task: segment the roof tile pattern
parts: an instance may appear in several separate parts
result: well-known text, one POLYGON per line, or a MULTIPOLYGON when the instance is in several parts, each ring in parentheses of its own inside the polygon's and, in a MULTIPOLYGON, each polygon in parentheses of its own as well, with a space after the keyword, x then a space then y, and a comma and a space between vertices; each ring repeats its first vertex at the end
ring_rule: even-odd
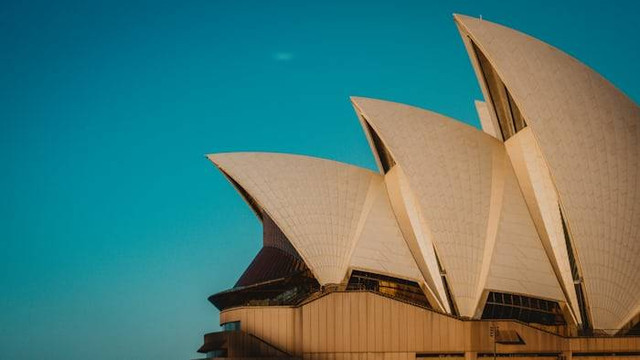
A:
POLYGON ((640 303, 640 284, 638 273, 640 266, 640 170, 640 110, 637 105, 597 73, 560 50, 524 34, 490 22, 463 16, 455 16, 462 34, 471 38, 489 60, 506 86, 535 135, 553 178, 583 273, 585 289, 592 313, 594 328, 613 329, 621 327, 637 310, 640 303))
POLYGON ((507 141, 505 145, 519 181, 521 189, 529 206, 529 210, 532 218, 537 227, 543 245, 548 253, 553 265, 557 269, 558 277, 563 283, 565 291, 574 311, 575 316, 581 321, 577 298, 567 250, 557 194, 550 175, 539 148, 536 143, 530 128, 526 128, 515 135, 507 141))
POLYGON ((425 282, 403 237, 390 203, 383 177, 379 175, 372 180, 372 186, 370 194, 373 198, 370 207, 363 210, 367 213, 363 228, 351 258, 351 267, 416 281, 425 282))
POLYGON ((403 169, 408 181, 421 207, 421 212, 428 224, 441 261, 447 273, 455 300, 461 315, 472 316, 475 308, 477 286, 482 264, 491 195, 491 182, 494 151, 500 151, 501 143, 473 128, 435 113, 405 105, 384 101, 362 98, 351 98, 355 105, 383 141, 399 166, 403 169))
POLYGON ((353 102, 383 141, 399 166, 403 169, 419 203, 421 212, 433 237, 440 259, 446 271, 459 312, 464 316, 473 316, 482 292, 487 285, 496 290, 515 292, 563 300, 564 296, 545 253, 518 186, 517 180, 501 142, 477 129, 438 114, 406 105, 364 98, 353 98, 353 102))
POLYGON ((447 296, 435 251, 431 232, 428 225, 421 214, 420 207, 409 185, 404 173, 399 165, 394 165, 385 175, 385 181, 393 210, 406 242, 428 286, 433 301, 437 302, 439 307, 447 312, 451 312, 450 305, 447 300, 447 296))
POLYGON ((505 156, 502 205, 496 239, 490 265, 488 278, 485 288, 505 292, 532 295, 538 297, 560 301, 565 301, 564 296, 528 211, 527 206, 519 188, 517 179, 509 160, 505 156))
POLYGON ((227 153, 223 154, 208 155, 209 159, 253 197, 283 232, 312 271, 321 284, 341 282, 346 273, 357 236, 357 231, 363 221, 363 208, 373 180, 381 175, 368 170, 332 161, 296 155, 265 153, 227 153))

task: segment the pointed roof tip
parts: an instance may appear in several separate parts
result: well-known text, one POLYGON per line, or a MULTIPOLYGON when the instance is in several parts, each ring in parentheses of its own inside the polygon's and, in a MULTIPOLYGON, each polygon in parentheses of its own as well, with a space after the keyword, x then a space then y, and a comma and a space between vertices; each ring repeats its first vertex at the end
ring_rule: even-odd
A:
POLYGON ((205 157, 215 165, 220 168, 220 161, 224 159, 222 158, 227 158, 243 154, 251 153, 249 152, 220 152, 216 153, 213 153, 205 154, 205 157))
POLYGON ((399 105, 404 106, 409 106, 404 104, 382 99, 366 97, 357 97, 353 96, 351 99, 353 105, 356 109, 356 112, 360 112, 363 115, 368 112, 381 106, 385 107, 390 106, 395 106, 399 105))
POLYGON ((477 19, 468 15, 457 13, 453 13, 453 17, 455 20, 460 21, 466 19, 477 19))
POLYGON ((483 21, 482 15, 478 16, 480 17, 475 17, 467 15, 455 13, 453 14, 454 22, 460 25, 463 25, 471 21, 483 21))
POLYGON ((290 161, 321 162, 335 164, 367 171, 371 172, 371 170, 360 166, 328 158, 300 154, 279 152, 263 151, 233 151, 229 152, 223 152, 207 154, 204 156, 213 163, 217 167, 223 169, 233 165, 234 164, 245 163, 248 159, 257 158, 263 159, 260 161, 273 161, 277 160, 284 161, 290 161))
POLYGON ((350 96, 350 101, 355 104, 362 101, 363 100, 369 99, 370 98, 359 96, 350 96))
POLYGON ((371 108, 372 106, 395 107, 399 106, 413 108, 418 110, 436 114, 441 115, 437 112, 419 107, 419 106, 402 103, 394 101, 376 98, 362 97, 351 97, 354 104, 359 108, 364 111, 364 108, 371 108))
POLYGON ((378 99, 365 97, 357 96, 350 96, 350 98, 352 105, 356 107, 359 111, 364 111, 363 107, 363 103, 365 107, 367 102, 380 102, 385 100, 383 100, 378 99))
POLYGON ((205 156, 208 160, 212 162, 214 166, 226 173, 225 169, 229 167, 229 162, 233 163, 238 159, 240 159, 244 156, 250 155, 271 154, 277 154, 275 153, 264 152, 250 151, 225 151, 227 152, 222 152, 206 154, 205 156))
POLYGON ((229 154, 234 154, 231 152, 220 152, 216 153, 210 153, 203 155, 210 160, 212 160, 215 158, 229 154))
POLYGON ((204 155, 208 158, 219 157, 236 156, 256 154, 262 154, 285 155, 294 155, 296 154, 281 153, 277 152, 263 151, 220 151, 222 152, 210 153, 204 155))
POLYGON ((352 103, 357 104, 357 103, 370 102, 389 102, 391 101, 386 100, 368 97, 356 96, 351 96, 350 98, 352 103))
POLYGON ((214 159, 214 158, 216 154, 204 154, 205 159, 211 162, 214 166, 218 167, 218 165, 214 159))
POLYGON ((209 154, 205 154, 205 158, 211 162, 217 167, 219 167, 218 161, 218 157, 219 153, 211 153, 209 154))

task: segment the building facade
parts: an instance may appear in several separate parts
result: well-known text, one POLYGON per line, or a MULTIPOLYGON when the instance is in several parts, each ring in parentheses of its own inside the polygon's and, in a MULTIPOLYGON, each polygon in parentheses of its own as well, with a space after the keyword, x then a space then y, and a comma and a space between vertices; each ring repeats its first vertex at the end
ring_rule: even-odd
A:
POLYGON ((403 104, 365 98, 350 99, 377 161, 378 172, 324 159, 273 153, 228 153, 208 155, 263 223, 263 247, 233 288, 208 298, 221 312, 222 332, 207 334, 200 350, 207 358, 410 359, 425 357, 466 358, 499 357, 565 359, 640 359, 640 303, 640 108, 600 75, 562 51, 517 31, 480 19, 455 15, 455 20, 486 100, 475 102, 483 131, 442 115, 403 104))

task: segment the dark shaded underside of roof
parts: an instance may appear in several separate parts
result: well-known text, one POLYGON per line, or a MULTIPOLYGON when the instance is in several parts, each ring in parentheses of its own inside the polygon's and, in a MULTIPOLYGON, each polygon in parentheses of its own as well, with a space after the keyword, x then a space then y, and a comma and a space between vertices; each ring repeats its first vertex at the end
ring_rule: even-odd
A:
POLYGON ((291 275, 308 269, 302 260, 284 251, 274 247, 263 247, 259 252, 234 286, 234 288, 243 287, 255 284, 262 283, 266 281, 287 277, 291 275))

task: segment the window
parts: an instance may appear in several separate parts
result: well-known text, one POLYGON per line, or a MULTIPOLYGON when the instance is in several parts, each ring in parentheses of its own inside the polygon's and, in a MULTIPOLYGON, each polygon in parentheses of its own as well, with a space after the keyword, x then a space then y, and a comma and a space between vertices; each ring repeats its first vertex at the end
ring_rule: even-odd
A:
POLYGON ((482 315, 482 319, 512 319, 522 321, 528 323, 536 323, 544 325, 562 325, 566 324, 561 309, 557 302, 514 294, 494 292, 490 292, 482 315))
POLYGON ((240 331, 241 329, 240 325, 240 321, 233 321, 235 322, 231 322, 223 323, 222 326, 223 331, 240 331))
POLYGON ((213 350, 206 353, 206 357, 209 358, 222 358, 227 357, 227 350, 225 349, 221 349, 219 350, 213 350))
POLYGON ((411 303, 430 308, 430 305, 420 286, 415 282, 377 274, 354 270, 348 283, 347 290, 367 290, 382 294, 391 297, 403 300, 411 303))

